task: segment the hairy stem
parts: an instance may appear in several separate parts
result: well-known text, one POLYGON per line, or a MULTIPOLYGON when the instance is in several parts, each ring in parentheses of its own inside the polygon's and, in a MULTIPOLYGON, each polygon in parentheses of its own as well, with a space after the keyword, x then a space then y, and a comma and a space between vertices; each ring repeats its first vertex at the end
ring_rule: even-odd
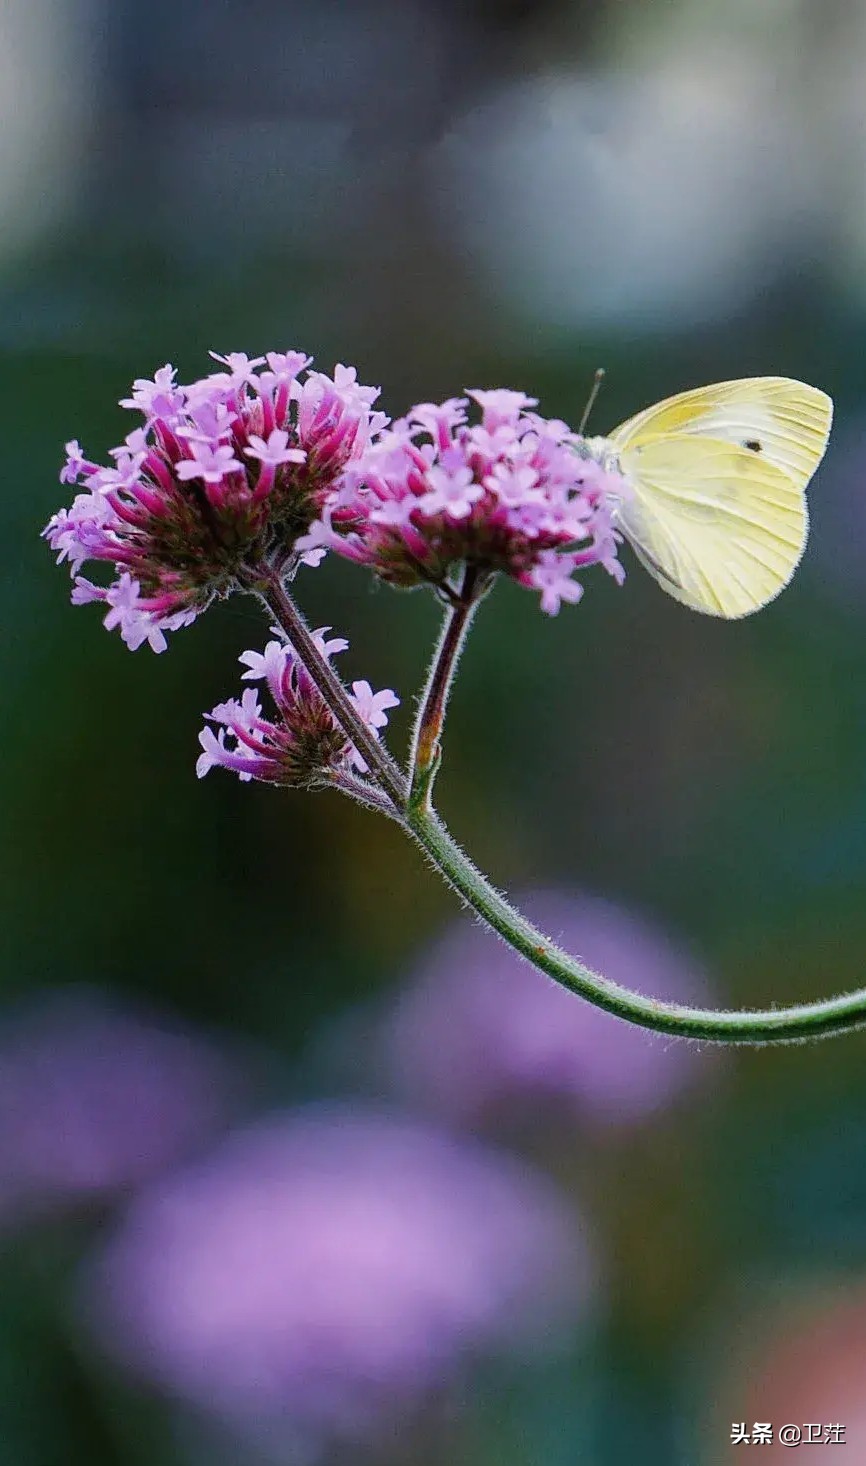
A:
POLYGON ((362 778, 357 778, 350 773, 332 771, 314 787, 335 789, 371 810, 380 813, 404 826, 404 819, 402 813, 377 786, 362 778))
POLYGON ((327 658, 321 654, 300 612, 277 574, 269 574, 260 585, 259 593, 270 614, 284 632, 308 673, 345 733, 365 760, 371 773, 386 792, 396 810, 403 812, 406 802, 406 779, 386 749, 359 715, 346 689, 327 658))
POLYGON ((477 568, 467 564, 461 588, 447 609, 441 633, 431 664, 413 733, 410 760, 410 807, 430 810, 432 791, 441 759, 440 739, 446 709, 458 663, 476 607, 488 584, 480 578, 477 568))
POLYGON ((563 951, 515 910, 463 853, 434 812, 416 807, 407 813, 406 827, 442 875, 475 912, 519 954, 567 989, 621 1018, 650 1029, 687 1038, 731 1044, 763 1044, 795 1041, 836 1035, 866 1024, 866 989, 826 1000, 780 1009, 717 1011, 664 1002, 636 993, 599 975, 563 951))
POLYGON ((393 759, 360 719, 342 683, 316 645, 305 623, 277 575, 269 573, 258 582, 259 595, 288 638, 335 717, 364 757, 383 794, 346 788, 345 792, 396 819, 423 850, 445 880, 485 923, 520 955, 571 992, 625 1020, 662 1033, 718 1043, 760 1045, 832 1036, 866 1025, 866 989, 809 1004, 763 1010, 710 1010, 665 1002, 634 992, 596 973, 560 948, 516 911, 461 850, 429 804, 429 786, 422 783, 437 766, 436 747, 453 672, 480 590, 477 585, 451 609, 436 655, 416 731, 414 768, 422 768, 421 796, 409 798, 406 781, 393 759))

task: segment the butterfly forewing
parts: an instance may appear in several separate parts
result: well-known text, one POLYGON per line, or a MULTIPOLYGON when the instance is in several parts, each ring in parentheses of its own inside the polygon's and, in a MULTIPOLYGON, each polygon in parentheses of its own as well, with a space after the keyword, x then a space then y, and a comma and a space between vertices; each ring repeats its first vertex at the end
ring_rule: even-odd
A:
POLYGON ((824 455, 832 421, 832 401, 823 391, 792 379, 777 377, 731 380, 680 394, 648 408, 616 429, 610 438, 619 452, 659 437, 692 436, 722 440, 766 460, 787 474, 797 487, 804 490, 824 455))

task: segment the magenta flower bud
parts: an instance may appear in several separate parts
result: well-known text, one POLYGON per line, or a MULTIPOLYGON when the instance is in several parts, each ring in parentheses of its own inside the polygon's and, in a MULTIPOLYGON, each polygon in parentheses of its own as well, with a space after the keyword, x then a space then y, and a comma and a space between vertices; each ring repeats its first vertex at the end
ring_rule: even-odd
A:
POLYGON ((106 604, 105 626, 118 629, 130 649, 148 642, 156 652, 166 648, 165 632, 190 623, 213 599, 250 586, 265 567, 290 573, 304 552, 297 549, 297 538, 309 530, 338 475, 366 450, 389 419, 371 410, 379 389, 359 385, 355 370, 338 364, 334 379, 306 370, 311 360, 296 351, 250 359, 244 352, 215 356, 224 369, 186 386, 177 385, 173 366, 160 367, 153 380, 137 379, 122 406, 142 413, 146 422, 110 453, 111 466, 101 467, 85 457, 77 441, 69 441, 60 482, 83 486, 69 509, 60 509, 43 532, 59 561, 68 560, 74 579, 86 561, 102 561, 113 569, 115 579, 74 595, 75 603, 99 599, 106 604))
POLYGON ((519 391, 500 390, 469 392, 482 411, 481 423, 467 425, 466 398, 419 404, 389 430, 377 432, 320 498, 321 515, 298 544, 303 550, 330 549, 369 568, 392 585, 411 586, 424 582, 443 588, 456 564, 473 565, 486 574, 499 572, 540 593, 542 610, 555 615, 563 602, 577 603, 583 591, 573 572, 598 562, 621 583, 624 573, 618 559, 612 512, 629 490, 623 477, 593 456, 592 445, 561 422, 543 419, 531 410, 536 402, 519 391))

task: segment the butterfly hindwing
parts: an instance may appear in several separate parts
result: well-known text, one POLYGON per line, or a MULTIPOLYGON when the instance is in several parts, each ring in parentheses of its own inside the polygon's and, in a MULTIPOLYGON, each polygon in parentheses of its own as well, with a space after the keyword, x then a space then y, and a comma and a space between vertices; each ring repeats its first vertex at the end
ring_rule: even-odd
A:
POLYGON ((648 570, 670 594, 698 611, 730 618, 746 615, 768 602, 786 586, 803 552, 808 525, 805 497, 793 480, 768 459, 724 441, 677 433, 649 439, 621 451, 622 466, 633 488, 618 510, 618 523, 648 570))

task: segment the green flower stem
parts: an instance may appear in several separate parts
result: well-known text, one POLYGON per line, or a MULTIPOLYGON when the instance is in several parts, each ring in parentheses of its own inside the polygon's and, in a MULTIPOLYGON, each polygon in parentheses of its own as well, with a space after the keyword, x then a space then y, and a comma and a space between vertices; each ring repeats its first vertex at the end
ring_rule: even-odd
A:
POLYGON ((301 614, 277 573, 264 570, 259 581, 259 593, 271 616, 285 633, 308 673, 340 725, 367 762, 368 767, 387 794, 396 811, 402 813, 406 807, 407 787, 405 777, 387 750, 359 716, 344 685, 326 657, 321 654, 301 614))
MULTIPOLYGON (((573 993, 627 1021, 662 1033, 718 1043, 759 1045, 833 1036, 866 1025, 866 989, 809 1004, 763 1010, 717 1010, 694 1008, 650 998, 608 980, 562 950, 511 906, 457 845, 429 803, 429 789, 438 764, 437 744, 452 674, 481 590, 477 587, 453 603, 433 664, 415 738, 415 766, 423 771, 416 777, 414 797, 410 797, 404 776, 388 752, 359 717, 344 686, 317 647, 297 608, 276 574, 261 579, 257 586, 265 605, 292 642, 293 647, 338 721, 367 761, 372 775, 387 795, 395 817, 457 894, 518 954, 573 993), (420 731, 428 726, 434 731, 428 751, 419 758, 420 731)), ((362 801, 391 815, 391 809, 379 804, 372 794, 362 801)))
POLYGON ((334 789, 346 795, 373 812, 379 813, 397 822, 400 826, 404 828, 404 819, 402 811, 381 790, 378 786, 363 778, 356 778, 353 774, 334 771, 309 787, 313 789, 334 789))
POLYGON ((599 975, 563 951, 516 911, 464 854, 433 811, 417 808, 408 811, 405 826, 443 877, 474 911, 514 950, 567 989, 623 1019, 652 1030, 693 1039, 723 1043, 758 1045, 833 1036, 866 1024, 866 989, 822 1001, 779 1009, 718 1011, 664 1002, 636 993, 599 975))
POLYGON ((465 570, 462 586, 449 605, 431 665, 413 733, 410 760, 410 808, 430 809, 433 787, 441 759, 440 738, 448 700, 459 660, 477 606, 489 583, 489 577, 481 578, 476 566, 468 565, 465 570))

